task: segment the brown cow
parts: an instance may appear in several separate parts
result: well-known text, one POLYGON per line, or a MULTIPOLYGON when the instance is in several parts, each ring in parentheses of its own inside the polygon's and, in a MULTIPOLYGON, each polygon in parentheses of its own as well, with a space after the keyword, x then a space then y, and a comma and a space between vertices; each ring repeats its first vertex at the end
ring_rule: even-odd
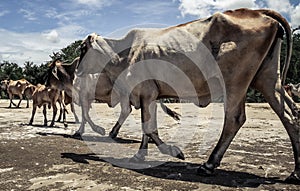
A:
MULTIPOLYGON (((31 84, 27 81, 28 80, 22 79, 18 80, 15 80, 17 81, 11 80, 5 80, 1 81, 1 87, 2 89, 6 89, 9 96, 10 102, 9 107, 10 109, 12 104, 18 108, 20 107, 21 102, 23 98, 24 91, 26 87, 27 86, 31 84), (12 101, 14 95, 17 95, 19 98, 20 99, 17 105, 12 101)), ((27 107, 28 109, 29 105, 29 101, 26 96, 27 102, 26 108, 27 107)))
POLYGON ((74 98, 77 99, 76 97, 77 93, 74 89, 73 86, 74 72, 77 66, 77 62, 74 61, 70 64, 65 64, 63 63, 58 59, 52 62, 49 66, 48 74, 47 78, 46 85, 54 89, 60 90, 61 94, 61 95, 58 101, 61 106, 62 106, 60 112, 61 110, 58 120, 62 119, 61 118, 61 112, 63 115, 63 122, 65 126, 67 126, 65 114, 66 110, 66 105, 70 104, 72 113, 73 113, 76 122, 79 122, 78 116, 76 114, 74 104, 74 98), (66 83, 65 82, 64 84, 62 80, 63 78, 66 83))
POLYGON ((44 124, 44 126, 47 126, 47 105, 48 105, 49 110, 52 106, 53 112, 52 120, 50 124, 51 127, 54 126, 55 121, 55 117, 57 113, 57 108, 56 103, 60 95, 60 91, 56 89, 52 89, 47 87, 44 85, 38 84, 35 89, 32 95, 33 102, 33 106, 31 118, 29 122, 29 125, 32 125, 36 111, 37 107, 39 107, 43 106, 44 124))
POLYGON ((140 149, 134 158, 144 160, 147 138, 144 137, 151 137, 162 153, 184 159, 183 153, 178 147, 165 144, 158 136, 156 117, 156 105, 154 101, 160 98, 184 98, 189 99, 202 107, 207 106, 215 95, 219 96, 220 90, 223 94, 225 115, 223 129, 220 139, 211 154, 207 162, 199 167, 198 172, 201 175, 213 174, 215 168, 219 166, 225 152, 238 131, 246 120, 245 109, 245 100, 248 87, 252 87, 262 92, 264 96, 282 122, 290 138, 294 154, 295 166, 294 173, 286 180, 300 182, 300 135, 298 109, 295 104, 285 91, 283 87, 291 56, 292 39, 289 23, 279 14, 271 10, 259 10, 240 9, 215 14, 208 18, 194 21, 165 29, 150 29, 132 30, 123 38, 118 40, 106 39, 94 34, 89 35, 83 42, 81 49, 80 64, 78 68, 78 75, 102 72, 106 72, 111 80, 123 95, 119 95, 128 99, 128 105, 132 104, 137 108, 141 108, 142 118, 142 127, 144 134, 140 149), (280 64, 280 59, 281 42, 285 31, 287 38, 286 59, 281 77, 278 71, 280 64), (191 84, 190 89, 186 82, 191 84))

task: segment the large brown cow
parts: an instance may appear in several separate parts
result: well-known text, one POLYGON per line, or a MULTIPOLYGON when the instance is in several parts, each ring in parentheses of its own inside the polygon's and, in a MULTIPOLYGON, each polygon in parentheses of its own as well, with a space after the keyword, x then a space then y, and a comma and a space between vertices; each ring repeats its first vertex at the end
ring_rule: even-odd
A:
MULTIPOLYGON (((19 80, 15 80, 17 81, 11 80, 5 80, 1 81, 1 88, 7 90, 7 92, 9 96, 10 101, 9 108, 13 105, 17 107, 17 108, 20 107, 21 102, 23 98, 24 91, 27 86, 31 84, 25 79, 21 79, 19 80), (17 95, 19 98, 20 99, 17 105, 12 101, 14 95, 17 95)), ((28 109, 29 105, 29 101, 27 97, 26 96, 27 102, 26 108, 27 107, 28 109)))
MULTIPOLYGON (((89 35, 83 42, 81 49, 81 58, 78 70, 78 75, 89 73, 106 72, 110 78, 116 85, 123 97, 127 97, 129 102, 137 108, 141 108, 144 137, 151 137, 162 153, 184 159, 183 155, 178 147, 165 144, 158 136, 156 120, 156 105, 154 101, 159 98, 172 97, 191 98, 198 105, 204 107, 210 103, 213 96, 218 95, 218 90, 222 90, 224 95, 224 107, 225 113, 223 130, 219 140, 206 163, 200 166, 198 170, 198 174, 212 174, 215 168, 219 166, 225 152, 238 131, 246 120, 245 109, 245 101, 247 89, 251 86, 262 92, 266 99, 282 122, 291 140, 295 162, 295 170, 287 180, 300 182, 300 163, 299 122, 298 109, 295 104, 287 94, 282 87, 290 61, 292 43, 290 27, 285 19, 279 14, 271 10, 259 10, 240 9, 216 14, 208 18, 196 20, 188 23, 164 29, 155 29, 133 30, 120 40, 106 39, 94 34, 89 35), (280 67, 280 50, 284 31, 287 37, 286 59, 283 70, 283 76, 278 72, 280 67), (188 89, 183 77, 187 77, 194 88, 188 89), (173 86, 171 89, 163 80, 173 86)), ((146 153, 144 153, 146 138, 144 138, 139 151, 135 157, 143 159, 146 153)))

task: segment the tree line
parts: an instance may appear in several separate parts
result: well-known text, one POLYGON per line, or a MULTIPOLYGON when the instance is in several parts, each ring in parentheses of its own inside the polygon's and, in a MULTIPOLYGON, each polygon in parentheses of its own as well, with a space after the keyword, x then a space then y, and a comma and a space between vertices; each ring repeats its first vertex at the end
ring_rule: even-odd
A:
MULTIPOLYGON (((72 43, 66 47, 57 52, 54 52, 49 56, 50 58, 49 62, 40 64, 34 63, 30 61, 26 61, 21 67, 19 64, 7 61, 2 61, 0 64, 0 81, 7 79, 16 80, 23 78, 27 80, 34 85, 39 83, 44 84, 46 75, 48 68, 49 63, 58 58, 60 58, 65 61, 70 62, 78 56, 79 56, 79 52, 75 50, 81 45, 81 41, 79 40, 72 43)), ((286 83, 300 83, 300 33, 293 35, 293 43, 292 56, 290 65, 287 77, 286 83)), ((247 102, 264 102, 264 99, 261 93, 253 89, 249 89, 247 95, 247 102)), ((282 49, 281 54, 281 63, 284 63, 285 53, 285 41, 283 41, 282 49)), ((1 92, 1 97, 5 97, 5 93, 1 92)))

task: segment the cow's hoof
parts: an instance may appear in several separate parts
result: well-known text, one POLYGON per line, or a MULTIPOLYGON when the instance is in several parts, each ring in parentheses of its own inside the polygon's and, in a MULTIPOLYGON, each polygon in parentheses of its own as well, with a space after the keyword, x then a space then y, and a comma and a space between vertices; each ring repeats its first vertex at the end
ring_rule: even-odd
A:
POLYGON ((136 154, 131 158, 130 157, 129 162, 134 163, 140 163, 145 161, 145 156, 142 155, 138 153, 136 154))
POLYGON ((118 133, 116 132, 111 131, 109 134, 109 137, 113 139, 115 139, 117 137, 118 133))
POLYGON ((295 184, 300 185, 300 179, 299 174, 298 174, 294 172, 287 178, 286 178, 285 182, 289 184, 295 184))
POLYGON ((74 134, 71 136, 72 138, 82 140, 82 136, 81 138, 82 133, 78 131, 76 131, 75 134, 74 134))
POLYGON ((214 169, 209 168, 205 165, 207 164, 204 164, 200 166, 197 170, 197 174, 201 176, 210 176, 214 175, 215 171, 214 173, 214 169))
POLYGON ((184 160, 185 160, 185 157, 182 151, 176 146, 171 146, 171 152, 172 152, 171 156, 173 156, 179 159, 184 160))
POLYGON ((96 125, 97 126, 92 127, 93 131, 94 131, 102 135, 105 135, 105 129, 101 127, 96 125))
POLYGON ((160 151, 164 154, 166 154, 177 158, 183 160, 185 160, 184 154, 182 152, 179 148, 180 147, 175 146, 171 146, 164 143, 159 146, 158 147, 160 151))

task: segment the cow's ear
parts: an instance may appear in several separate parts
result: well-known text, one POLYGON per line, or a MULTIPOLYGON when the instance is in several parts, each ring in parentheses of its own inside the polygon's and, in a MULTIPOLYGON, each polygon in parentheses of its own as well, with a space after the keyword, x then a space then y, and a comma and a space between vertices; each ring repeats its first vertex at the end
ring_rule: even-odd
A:
POLYGON ((84 44, 87 48, 88 49, 92 47, 91 43, 93 42, 93 39, 91 35, 90 34, 84 44))
POLYGON ((52 69, 52 73, 54 77, 58 80, 59 80, 59 78, 57 74, 57 70, 58 70, 56 66, 52 69))

